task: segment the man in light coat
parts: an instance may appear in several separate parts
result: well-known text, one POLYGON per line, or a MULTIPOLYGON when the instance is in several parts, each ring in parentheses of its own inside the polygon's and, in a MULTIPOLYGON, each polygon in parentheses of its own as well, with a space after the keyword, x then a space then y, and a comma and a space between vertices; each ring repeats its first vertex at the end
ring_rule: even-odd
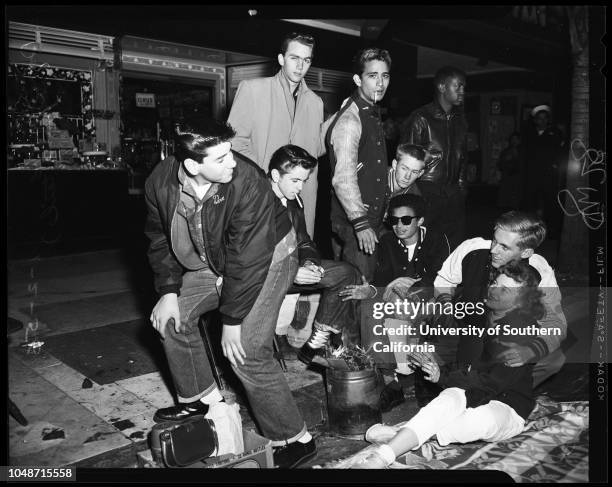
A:
MULTIPOLYGON (((227 121, 236 130, 236 136, 231 140, 233 149, 254 161, 267 173, 271 156, 279 148, 287 144, 297 145, 316 158, 325 153, 321 135, 321 126, 323 122, 323 103, 320 97, 310 90, 303 79, 312 63, 312 55, 315 41, 312 36, 296 33, 290 33, 283 40, 278 58, 281 68, 275 76, 242 81, 239 86, 227 121)), ((304 185, 302 193, 305 204, 304 208, 307 230, 310 236, 314 237, 314 229, 317 189, 317 168, 304 185)))

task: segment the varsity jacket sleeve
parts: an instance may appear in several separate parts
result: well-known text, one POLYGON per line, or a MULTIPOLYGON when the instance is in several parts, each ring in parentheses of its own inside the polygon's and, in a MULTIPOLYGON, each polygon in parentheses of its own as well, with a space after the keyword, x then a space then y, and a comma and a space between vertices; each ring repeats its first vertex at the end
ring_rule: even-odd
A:
POLYGON ((462 242, 444 261, 434 281, 434 292, 436 296, 443 293, 454 294, 456 287, 462 283, 462 261, 469 252, 484 248, 490 248, 491 242, 487 240, 477 237, 462 242))
POLYGON ((274 252, 276 232, 275 225, 275 196, 265 178, 259 177, 248 180, 232 215, 227 234, 225 270, 219 308, 224 325, 240 325, 251 310, 264 285, 274 252))
POLYGON ((228 123, 232 126, 236 133, 235 137, 231 140, 232 145, 232 149, 252 160, 257 161, 256 156, 253 150, 251 140, 253 117, 254 109, 255 111, 254 96, 250 84, 246 81, 242 81, 239 85, 234 99, 228 119, 228 123))
POLYGON ((336 163, 332 180, 332 184, 339 201, 356 232, 370 227, 367 217, 367 207, 364 205, 358 183, 357 173, 361 168, 358 158, 359 143, 361 136, 361 124, 358 114, 352 109, 357 107, 353 105, 343 112, 332 130, 330 141, 336 157, 336 163))
POLYGON ((148 252, 148 257, 154 276, 154 287, 159 296, 173 292, 180 296, 180 290, 182 283, 183 268, 175 257, 170 248, 169 238, 164 231, 161 221, 153 178, 147 178, 145 186, 145 199, 147 210, 147 216, 145 226, 145 233, 150 240, 148 252))
POLYGON ((539 288, 544 293, 541 301, 545 309, 545 316, 537 322, 543 328, 558 329, 562 335, 544 335, 534 338, 530 345, 537 357, 543 357, 559 348, 567 333, 567 321, 562 308, 561 301, 561 293, 553 270, 544 258, 537 254, 533 254, 529 260, 530 265, 536 268, 542 277, 539 288))

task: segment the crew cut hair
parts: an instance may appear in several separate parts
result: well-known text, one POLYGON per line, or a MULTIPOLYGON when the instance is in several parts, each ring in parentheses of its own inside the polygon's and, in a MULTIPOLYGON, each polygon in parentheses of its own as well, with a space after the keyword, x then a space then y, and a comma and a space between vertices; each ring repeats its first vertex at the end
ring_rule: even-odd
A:
POLYGON ((201 163, 206 156, 208 148, 230 141, 236 134, 234 130, 228 123, 207 117, 196 120, 180 122, 175 125, 175 157, 180 163, 189 158, 201 163))
POLYGON ((308 170, 313 170, 317 165, 318 161, 304 149, 298 146, 290 144, 281 147, 274 152, 271 157, 268 169, 268 174, 270 177, 272 169, 276 169, 282 175, 283 175, 291 171, 294 167, 299 166, 308 170))
POLYGON ((296 32, 292 32, 285 35, 281 43, 280 52, 283 56, 286 53, 290 42, 295 41, 308 46, 312 48, 314 54, 315 39, 312 35, 296 32))
POLYGON ((500 229, 511 232, 517 233, 519 237, 517 244, 521 250, 530 249, 534 250, 540 246, 545 239, 547 230, 546 226, 542 219, 534 214, 514 210, 505 213, 498 217, 494 226, 494 231, 500 229))
POLYGON ((364 72, 366 63, 375 60, 384 61, 387 65, 390 71, 392 62, 390 54, 387 50, 373 47, 371 48, 366 48, 359 51, 353 59, 353 72, 359 76, 361 76, 364 72))
POLYGON ((426 153, 425 149, 421 146, 415 144, 405 143, 397 146, 396 152, 396 160, 399 161, 402 156, 410 156, 420 161, 425 162, 426 157, 426 153))

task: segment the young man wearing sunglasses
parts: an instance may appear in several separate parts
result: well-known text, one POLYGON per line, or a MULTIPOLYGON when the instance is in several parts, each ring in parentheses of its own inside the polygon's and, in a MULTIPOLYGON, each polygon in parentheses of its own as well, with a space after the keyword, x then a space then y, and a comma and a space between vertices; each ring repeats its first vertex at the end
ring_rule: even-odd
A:
MULTIPOLYGON (((394 301, 399 298, 403 299, 418 288, 422 290, 417 298, 427 298, 433 291, 433 283, 438 271, 451 252, 446 236, 430 227, 425 227, 425 201, 421 196, 410 194, 401 194, 390 199, 386 223, 393 229, 381 237, 374 279, 371 284, 366 282, 348 287, 339 293, 347 299, 370 299, 380 297, 378 289, 385 289, 381 296, 384 301, 394 301)), ((388 410, 403 401, 403 391, 395 380, 383 392, 381 398, 381 410, 388 410)), ((380 341, 381 337, 373 334, 374 323, 369 312, 362 330, 362 343, 366 348, 376 341, 380 341)), ((392 358, 381 355, 378 359, 388 363, 392 358)), ((403 357, 395 356, 398 364, 407 362, 403 357)))

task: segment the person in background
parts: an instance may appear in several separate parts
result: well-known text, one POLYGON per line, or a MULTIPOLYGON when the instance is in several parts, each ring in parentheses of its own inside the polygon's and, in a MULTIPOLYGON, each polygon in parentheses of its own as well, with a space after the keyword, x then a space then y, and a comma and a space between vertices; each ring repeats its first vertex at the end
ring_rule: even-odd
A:
POLYGON ((368 281, 373 279, 376 264, 376 250, 382 229, 387 193, 387 159, 385 138, 378 103, 383 99, 390 81, 391 58, 388 51, 376 48, 360 50, 355 59, 353 80, 357 87, 356 91, 345 101, 325 132, 332 171, 332 184, 333 188, 331 210, 332 231, 342 244, 341 259, 356 266, 368 281))
POLYGON ((549 237, 555 239, 559 237, 562 223, 562 211, 557 198, 565 166, 568 156, 563 137, 557 127, 551 125, 551 108, 547 105, 538 105, 531 110, 532 122, 528 127, 524 138, 525 170, 524 185, 525 189, 523 206, 525 210, 535 212, 544 219, 549 230, 549 237))
POLYGON ((306 231, 303 207, 303 202, 299 195, 305 183, 313 172, 317 164, 317 160, 301 148, 293 145, 287 145, 278 149, 271 157, 268 174, 274 192, 286 208, 297 236, 299 268, 288 293, 297 293, 322 292, 320 302, 315 317, 311 335, 298 352, 298 358, 309 366, 316 354, 323 352, 332 334, 337 334, 349 327, 357 326, 351 309, 352 303, 341 300, 339 292, 347 286, 359 283, 361 279, 356 268, 345 262, 322 259, 314 243, 306 231))
POLYGON ((505 210, 518 209, 520 205, 522 196, 523 151, 521 145, 521 137, 519 132, 513 132, 508 139, 508 147, 503 150, 499 158, 498 167, 501 174, 501 178, 498 196, 497 206, 505 210))
POLYGON ((426 151, 420 146, 412 144, 402 144, 397 147, 396 154, 389 169, 388 176, 388 184, 392 197, 402 194, 414 194, 422 196, 417 180, 424 174, 426 165, 425 161, 426 157, 426 151))
MULTIPOLYGON (((315 39, 310 35, 294 32, 284 37, 277 57, 280 69, 275 76, 242 81, 239 85, 227 121, 236 130, 236 135, 231 141, 234 150, 251 159, 267 172, 272 154, 281 146, 291 144, 301 147, 316 158, 325 152, 321 130, 323 119, 323 100, 307 86, 304 78, 312 64, 315 39)), ((303 188, 305 205, 304 210, 308 234, 314 238, 315 216, 317 193, 317 167, 303 188)))
MULTIPOLYGON (((502 332, 501 337, 486 335, 485 344, 482 355, 470 370, 446 368, 441 369, 436 362, 423 355, 415 358, 415 363, 425 371, 427 380, 440 385, 442 389, 439 395, 402 426, 392 438, 379 445, 360 463, 352 467, 359 469, 387 468, 397 457, 420 446, 435 435, 440 445, 445 446, 452 443, 465 443, 481 440, 492 442, 502 441, 514 437, 523 431, 528 418, 535 406, 531 363, 525 363, 517 367, 512 366, 506 361, 497 359, 501 352, 511 356, 524 337, 512 335, 506 337, 502 332)), ((519 329, 535 326, 544 313, 538 286, 540 278, 538 271, 527 263, 523 261, 501 267, 498 277, 488 288, 486 321, 488 327, 519 329)), ((372 438, 382 425, 374 425, 366 434, 366 439, 372 438)))
POLYGON ((432 102, 413 111, 403 124, 399 140, 400 144, 408 143, 420 145, 428 151, 426 171, 420 178, 419 184, 425 198, 431 205, 431 221, 436 222, 448 237, 453 250, 465 237, 466 147, 467 123, 463 110, 466 82, 466 74, 461 70, 451 66, 445 66, 437 71, 434 77, 435 96, 432 102))
POLYGON ((209 119, 179 126, 175 140, 175 154, 159 163, 145 182, 145 199, 148 212, 144 231, 150 240, 148 258, 153 271, 155 288, 160 297, 150 315, 151 324, 160 335, 178 398, 178 405, 157 409, 154 418, 155 422, 178 421, 197 415, 205 415, 210 406, 223 400, 213 377, 207 351, 198 327, 199 316, 218 307, 222 321, 221 348, 243 385, 255 418, 264 436, 271 440, 275 464, 283 468, 295 467, 316 454, 316 445, 306 426, 278 362, 273 357, 273 335, 280 305, 297 271, 296 238, 290 220, 275 196, 265 175, 253 162, 232 151, 230 141, 235 134, 228 124, 209 119))

